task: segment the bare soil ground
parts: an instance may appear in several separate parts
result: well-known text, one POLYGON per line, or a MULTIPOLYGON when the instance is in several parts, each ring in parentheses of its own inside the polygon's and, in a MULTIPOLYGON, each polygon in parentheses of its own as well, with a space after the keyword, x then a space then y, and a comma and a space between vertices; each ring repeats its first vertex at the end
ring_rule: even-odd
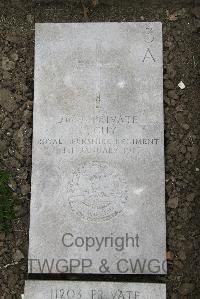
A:
MULTIPOLYGON (((170 2, 162 1, 152 4, 148 1, 142 1, 139 6, 136 1, 111 1, 107 0, 97 1, 73 1, 67 0, 49 1, 45 0, 37 1, 4 1, 0 3, 0 111, 0 173, 5 170, 10 174, 9 187, 12 191, 12 198, 11 202, 16 215, 9 221, 10 229, 7 233, 0 231, 0 299, 20 298, 23 292, 24 282, 27 276, 27 262, 31 165, 33 87, 34 51, 34 22, 87 22, 122 21, 159 21, 163 22, 164 64, 164 93, 165 127, 166 183, 166 201, 167 219, 168 273, 167 277, 143 278, 143 281, 159 281, 167 283, 167 298, 175 299, 180 298, 200 299, 200 260, 199 251, 200 245, 199 210, 200 206, 199 195, 199 182, 200 166, 198 152, 200 129, 200 96, 199 77, 200 57, 199 44, 200 22, 200 10, 197 1, 176 1, 173 7, 170 2), (177 84, 181 81, 186 85, 182 90, 177 84)), ((135 281, 135 276, 129 277, 129 281, 135 281)), ((1 193, 0 200, 4 197, 1 193)))

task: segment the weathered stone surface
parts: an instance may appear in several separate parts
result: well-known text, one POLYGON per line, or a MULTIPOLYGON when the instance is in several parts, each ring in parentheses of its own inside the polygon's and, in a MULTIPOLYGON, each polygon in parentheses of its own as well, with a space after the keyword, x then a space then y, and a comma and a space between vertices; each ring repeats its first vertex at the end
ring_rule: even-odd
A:
POLYGON ((165 242, 164 167, 163 140, 162 57, 162 32, 160 23, 102 23, 88 24, 36 24, 36 33, 34 121, 32 187, 29 260, 29 272, 34 272, 119 273, 164 273, 163 261, 166 253, 165 242), (46 259, 50 267, 43 265, 46 259))
POLYGON ((148 298, 159 299, 166 299, 166 288, 165 284, 136 283, 121 283, 111 282, 81 281, 36 281, 26 281, 25 290, 25 299, 44 299, 49 298, 53 299, 70 298, 79 299, 77 298, 88 299, 98 299, 100 298, 109 299, 113 298, 118 299, 122 298, 125 299, 144 299, 148 298))

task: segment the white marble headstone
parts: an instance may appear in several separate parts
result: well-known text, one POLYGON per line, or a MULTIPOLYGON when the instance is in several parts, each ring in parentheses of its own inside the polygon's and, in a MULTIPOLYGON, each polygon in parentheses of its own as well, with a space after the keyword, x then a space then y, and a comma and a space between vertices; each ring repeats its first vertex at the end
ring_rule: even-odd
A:
POLYGON ((162 29, 161 23, 147 23, 104 23, 36 24, 35 57, 35 78, 33 144, 33 157, 29 261, 29 273, 85 273, 152 274, 165 273, 166 234, 165 229, 165 207, 163 122, 162 29))
POLYGON ((166 288, 165 284, 136 283, 126 283, 106 282, 84 281, 36 281, 27 281, 25 287, 25 299, 166 299, 166 288))

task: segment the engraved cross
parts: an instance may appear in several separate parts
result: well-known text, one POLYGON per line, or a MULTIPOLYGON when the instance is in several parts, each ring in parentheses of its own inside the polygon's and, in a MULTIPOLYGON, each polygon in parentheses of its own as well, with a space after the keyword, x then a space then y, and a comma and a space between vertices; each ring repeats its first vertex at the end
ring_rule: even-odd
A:
POLYGON ((96 50, 95 57, 96 55, 96 60, 94 63, 90 63, 86 62, 87 63, 82 62, 78 62, 78 65, 80 65, 84 68, 88 66, 90 67, 93 66, 97 68, 97 74, 98 74, 96 90, 96 108, 100 108, 101 100, 101 83, 102 69, 106 67, 111 68, 113 68, 119 65, 119 64, 108 63, 104 63, 103 60, 103 55, 101 43, 101 40, 97 40, 96 45, 96 50))

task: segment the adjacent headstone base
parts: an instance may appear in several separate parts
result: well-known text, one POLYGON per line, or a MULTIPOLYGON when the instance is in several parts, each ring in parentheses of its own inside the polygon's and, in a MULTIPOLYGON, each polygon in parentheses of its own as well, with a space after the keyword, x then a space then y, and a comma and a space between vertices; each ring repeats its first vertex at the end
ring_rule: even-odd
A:
POLYGON ((25 299, 81 299, 146 299, 166 299, 166 285, 164 284, 141 283, 111 282, 82 281, 39 281, 32 280, 26 281, 25 290, 25 299))

